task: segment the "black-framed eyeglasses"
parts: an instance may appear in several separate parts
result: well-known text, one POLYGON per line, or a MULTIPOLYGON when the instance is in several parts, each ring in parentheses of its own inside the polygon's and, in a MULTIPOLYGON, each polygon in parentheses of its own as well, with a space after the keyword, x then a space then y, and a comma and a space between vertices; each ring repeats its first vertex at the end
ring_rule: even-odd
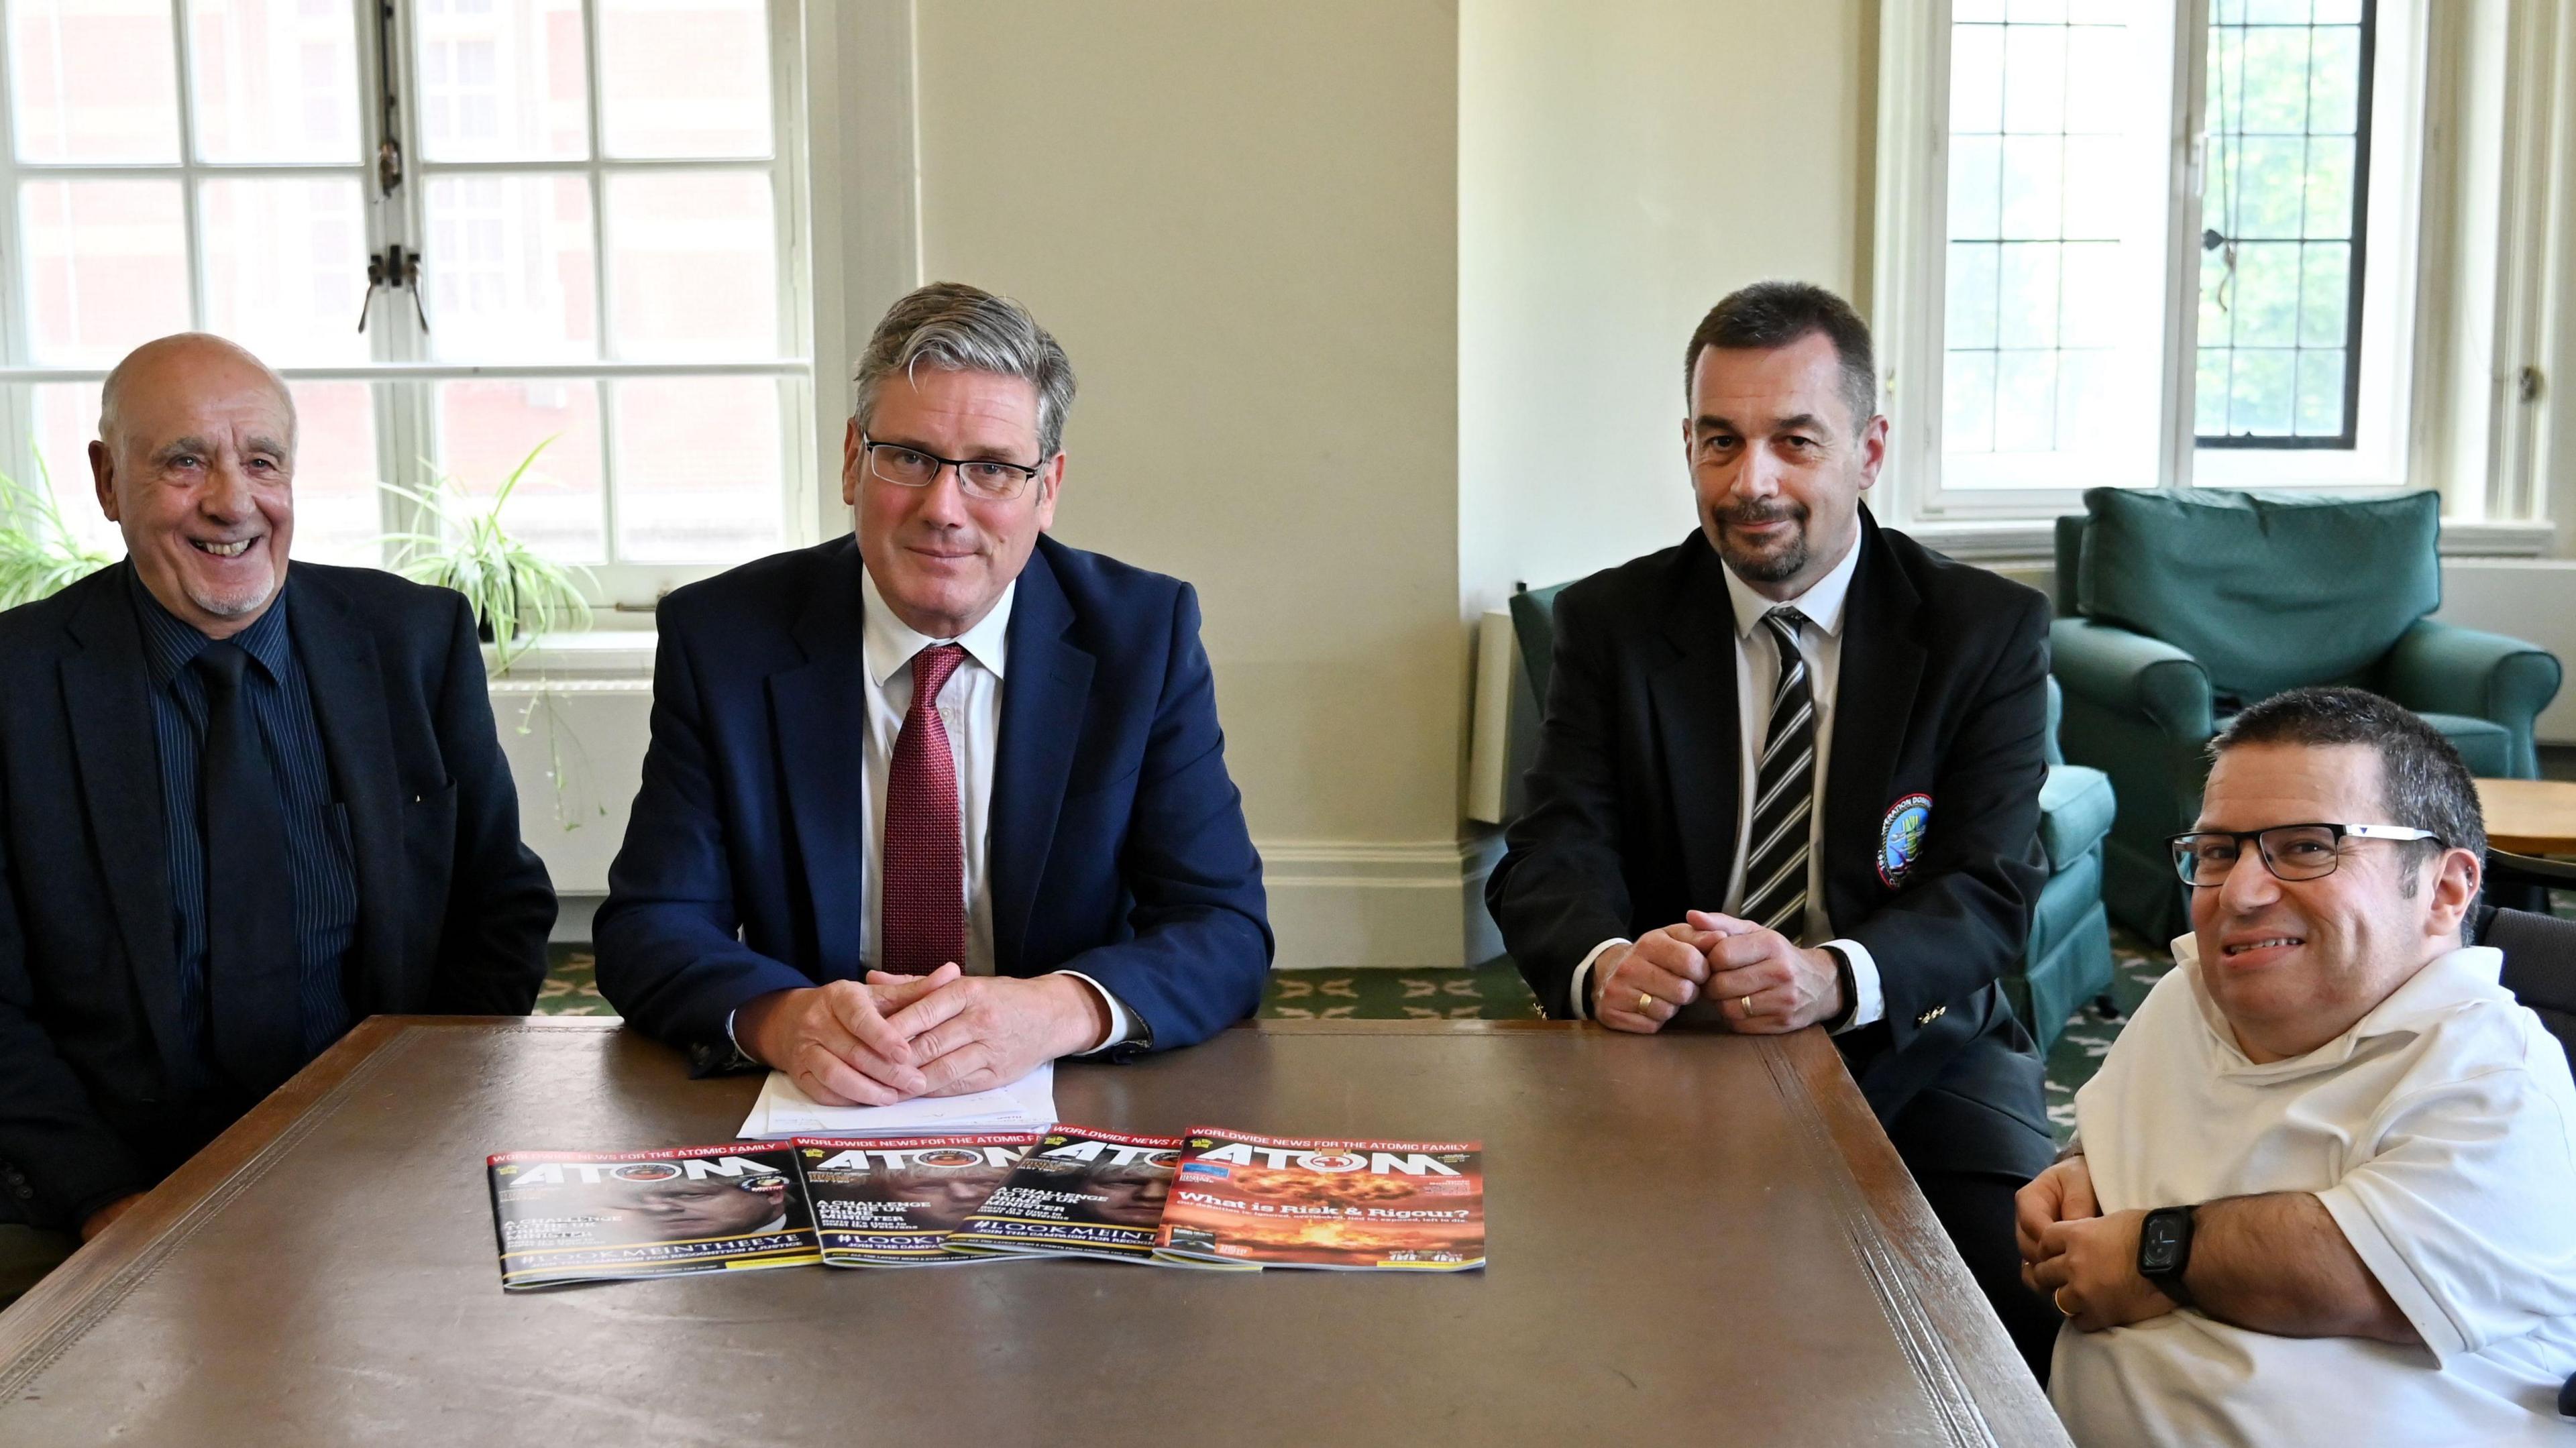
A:
POLYGON ((2206 888, 2222 885, 2241 857, 2245 842, 2253 840, 2264 863, 2275 877, 2288 882, 2322 878, 2336 871, 2341 859, 2341 841, 2347 837, 2399 841, 2433 840, 2438 846, 2444 843, 2439 835, 2421 829, 2389 825, 2338 823, 2301 823, 2281 825, 2255 831, 2196 831, 2175 835, 2169 840, 2177 873, 2186 884, 2206 888))
POLYGON ((954 468, 961 490, 970 496, 991 501, 1009 501, 1017 498, 1038 475, 1042 468, 988 459, 949 459, 905 445, 875 441, 862 434, 862 448, 874 477, 906 488, 926 488, 935 482, 942 468, 954 468))

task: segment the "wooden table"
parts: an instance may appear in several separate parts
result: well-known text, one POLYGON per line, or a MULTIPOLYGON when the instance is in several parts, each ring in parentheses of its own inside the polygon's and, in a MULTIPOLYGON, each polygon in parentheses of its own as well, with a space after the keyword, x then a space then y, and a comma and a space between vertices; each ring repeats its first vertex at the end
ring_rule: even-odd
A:
POLYGON ((2539 855, 2576 853, 2576 784, 2568 781, 2482 778, 2475 780, 2490 846, 2515 853, 2539 855))
POLYGON ((757 1080, 687 1081, 678 1054, 597 1020, 370 1019, 0 1318, 0 1444, 783 1443, 1137 1443, 1181 1434, 1229 1444, 1581 1442, 2064 1444, 2062 1432, 1822 1034, 1635 1038, 1554 1022, 1273 1022, 1123 1068, 1069 1062, 1057 1074, 1059 1112, 1071 1122, 1171 1133, 1201 1122, 1283 1134, 1482 1138, 1488 1167, 1489 1269, 1455 1276, 1274 1272, 1244 1277, 1102 1262, 1040 1261, 889 1272, 814 1268, 502 1293, 481 1159, 509 1148, 623 1149, 729 1140, 757 1080))

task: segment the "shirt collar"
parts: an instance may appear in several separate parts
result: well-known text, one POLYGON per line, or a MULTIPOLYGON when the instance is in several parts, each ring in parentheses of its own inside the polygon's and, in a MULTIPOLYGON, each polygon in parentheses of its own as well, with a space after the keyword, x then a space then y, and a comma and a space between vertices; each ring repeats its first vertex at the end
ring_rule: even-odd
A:
POLYGON ((872 576, 862 564, 865 666, 872 680, 880 689, 923 648, 950 643, 960 644, 975 661, 997 678, 1004 677, 1007 648, 1007 630, 1016 592, 1016 580, 1009 584, 986 616, 959 637, 934 638, 920 634, 901 621, 883 599, 872 576))
MULTIPOLYGON (((131 596, 142 629, 148 671, 156 688, 169 682, 215 640, 170 613, 150 592, 130 565, 127 572, 131 596)), ((291 639, 286 620, 288 591, 282 586, 259 618, 229 640, 243 648, 274 681, 283 680, 288 667, 291 639)))
POLYGON ((2513 1000, 2500 984, 2503 955, 2497 948, 2479 946, 2455 948, 2428 961, 2343 1034, 2301 1056, 2259 1065, 2246 1058, 2231 1027, 2204 983, 2199 967, 2196 935, 2186 933, 2172 941, 2176 967, 2184 972, 2202 1019, 2222 1049, 2226 1074, 2273 1078, 2300 1077, 2343 1065, 2368 1041, 2381 1036, 2418 1033, 2464 1005, 2483 999, 2513 1000))
POLYGON ((1721 563, 1740 638, 1749 638, 1766 613, 1777 607, 1796 606, 1807 621, 1828 636, 1838 635, 1848 592, 1862 550, 1857 536, 1852 546, 1833 568, 1801 594, 1786 600, 1772 600, 1757 592, 1721 563))

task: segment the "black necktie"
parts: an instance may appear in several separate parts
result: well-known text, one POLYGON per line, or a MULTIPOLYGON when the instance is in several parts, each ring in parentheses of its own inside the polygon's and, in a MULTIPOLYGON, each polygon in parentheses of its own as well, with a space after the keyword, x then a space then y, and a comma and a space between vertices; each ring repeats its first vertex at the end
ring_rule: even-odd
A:
POLYGON ((210 1044, 215 1061, 237 1085, 264 1097, 303 1065, 290 859, 278 780, 243 682, 249 655, 235 643, 220 641, 208 645, 191 664, 205 684, 209 713, 201 769, 202 834, 206 864, 208 947, 206 980, 210 1044))
POLYGON ((1737 915, 1798 941, 1804 931, 1812 814, 1815 711, 1805 660, 1797 644, 1797 630, 1806 620, 1796 608, 1771 609, 1761 620, 1776 646, 1780 671, 1772 698, 1769 726, 1756 772, 1756 799, 1749 836, 1744 901, 1737 915))

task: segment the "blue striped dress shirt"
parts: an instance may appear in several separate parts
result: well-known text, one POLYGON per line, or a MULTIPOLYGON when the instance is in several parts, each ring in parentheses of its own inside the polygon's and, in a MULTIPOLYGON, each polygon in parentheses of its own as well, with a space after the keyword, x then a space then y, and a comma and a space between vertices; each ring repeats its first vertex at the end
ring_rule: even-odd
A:
MULTIPOLYGON (((347 808, 335 800, 313 700, 288 627, 287 596, 282 589, 262 616, 233 639, 254 661, 243 682, 275 773, 286 827, 298 954, 302 1050, 308 1060, 328 1047, 352 1025, 342 974, 355 940, 358 898, 347 808)), ((199 774, 208 720, 206 687, 190 663, 212 641, 165 610, 129 570, 145 646, 162 785, 177 964, 180 1024, 196 1055, 184 1068, 198 1072, 200 1089, 217 1081, 207 1034, 208 909, 205 858, 209 822, 202 820, 199 774)))

